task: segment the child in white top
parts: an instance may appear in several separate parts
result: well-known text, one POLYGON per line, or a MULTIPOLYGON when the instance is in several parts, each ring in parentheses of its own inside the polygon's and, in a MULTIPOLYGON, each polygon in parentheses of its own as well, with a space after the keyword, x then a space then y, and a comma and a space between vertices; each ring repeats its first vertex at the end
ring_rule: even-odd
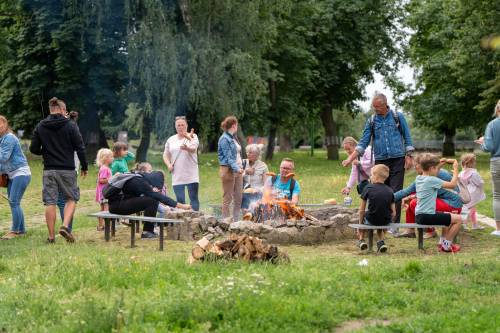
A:
POLYGON ((463 223, 464 228, 466 229, 468 220, 472 221, 472 229, 484 229, 478 224, 476 214, 477 214, 476 205, 486 198, 484 190, 484 182, 475 167, 476 165, 476 156, 472 153, 468 153, 461 156, 461 165, 463 170, 460 172, 459 177, 460 181, 467 187, 471 197, 471 201, 464 205, 468 210, 468 214, 467 219, 463 223))

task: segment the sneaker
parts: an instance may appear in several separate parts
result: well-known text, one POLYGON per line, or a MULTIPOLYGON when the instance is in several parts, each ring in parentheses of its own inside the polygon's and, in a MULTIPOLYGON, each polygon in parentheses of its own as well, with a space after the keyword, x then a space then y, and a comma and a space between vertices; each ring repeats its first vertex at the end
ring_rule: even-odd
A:
POLYGON ((400 238, 416 238, 416 236, 415 232, 404 232, 406 233, 399 234, 395 237, 400 238))
POLYGON ((381 240, 377 242, 377 252, 379 252, 383 253, 387 252, 388 248, 385 244, 384 240, 381 240))
POLYGON ((368 247, 367 243, 363 240, 359 240, 358 243, 358 247, 361 248, 359 249, 363 251, 368 249, 368 247))
POLYGON ((437 235, 435 231, 431 231, 433 232, 425 232, 423 236, 424 240, 425 239, 435 238, 437 235))
POLYGON ((500 230, 496 230, 492 232, 491 231, 491 235, 498 236, 500 236, 500 230))
POLYGON ((473 225, 471 229, 474 230, 481 230, 485 229, 485 227, 480 225, 476 225, 476 226, 473 225))
POLYGON ((158 235, 153 232, 145 231, 143 231, 141 235, 141 239, 151 239, 158 238, 158 235))
POLYGON ((452 244, 450 248, 447 250, 445 250, 441 244, 439 248, 440 252, 448 252, 455 253, 460 251, 461 249, 461 247, 457 244, 452 244))
POLYGON ((71 243, 75 242, 75 239, 72 234, 67 227, 61 226, 59 230, 59 234, 66 239, 67 242, 71 243))

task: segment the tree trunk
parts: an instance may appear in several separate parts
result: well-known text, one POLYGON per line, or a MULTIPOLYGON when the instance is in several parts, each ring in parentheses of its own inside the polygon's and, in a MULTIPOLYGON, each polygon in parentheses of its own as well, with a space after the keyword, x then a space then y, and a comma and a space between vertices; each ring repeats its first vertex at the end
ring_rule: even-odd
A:
POLYGON ((94 161, 96 157, 98 149, 105 147, 108 147, 104 133, 100 126, 100 122, 97 110, 97 107, 90 107, 86 112, 82 113, 79 119, 78 124, 85 146, 86 154, 88 161, 94 161))
POLYGON ((136 162, 143 162, 147 161, 147 154, 150 144, 153 121, 152 120, 152 115, 146 114, 142 117, 143 124, 142 122, 141 136, 141 140, 138 148, 136 154, 136 162))
POLYGON ((329 101, 325 101, 320 115, 324 129, 325 133, 325 142, 327 150, 327 160, 339 160, 339 154, 338 150, 339 146, 337 135, 337 130, 335 122, 333 118, 332 106, 329 101))
POLYGON ((444 132, 444 136, 442 152, 443 156, 454 156, 455 154, 455 137, 456 129, 445 129, 444 132))
POLYGON ((291 152, 293 149, 292 140, 289 134, 287 133, 283 133, 283 131, 282 130, 279 136, 279 140, 280 152, 291 152))
POLYGON ((276 82, 273 80, 269 80, 268 84, 269 86, 269 93, 271 105, 270 108, 270 128, 268 138, 268 142, 266 150, 265 158, 266 162, 272 160, 274 152, 275 146, 275 140, 277 132, 278 120, 273 118, 275 118, 277 114, 277 99, 276 82))

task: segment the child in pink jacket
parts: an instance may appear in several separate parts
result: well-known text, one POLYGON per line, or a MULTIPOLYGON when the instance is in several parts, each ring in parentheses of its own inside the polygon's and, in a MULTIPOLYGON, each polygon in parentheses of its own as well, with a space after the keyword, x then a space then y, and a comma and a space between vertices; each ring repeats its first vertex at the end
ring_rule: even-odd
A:
POLYGON ((484 182, 476 169, 476 156, 472 153, 468 153, 461 156, 461 160, 462 170, 459 175, 459 179, 467 188, 471 197, 471 201, 464 205, 468 210, 468 214, 467 219, 463 224, 465 229, 467 227, 467 220, 472 222, 472 229, 483 229, 484 227, 480 226, 477 221, 476 211, 476 205, 486 198, 484 190, 484 182))

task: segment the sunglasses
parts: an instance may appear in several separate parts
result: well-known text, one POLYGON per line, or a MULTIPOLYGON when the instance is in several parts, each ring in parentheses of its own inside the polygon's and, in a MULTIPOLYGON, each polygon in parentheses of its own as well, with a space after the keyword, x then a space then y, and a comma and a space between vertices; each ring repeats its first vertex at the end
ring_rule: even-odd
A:
POLYGON ((176 115, 175 120, 186 120, 186 116, 177 116, 176 115))

